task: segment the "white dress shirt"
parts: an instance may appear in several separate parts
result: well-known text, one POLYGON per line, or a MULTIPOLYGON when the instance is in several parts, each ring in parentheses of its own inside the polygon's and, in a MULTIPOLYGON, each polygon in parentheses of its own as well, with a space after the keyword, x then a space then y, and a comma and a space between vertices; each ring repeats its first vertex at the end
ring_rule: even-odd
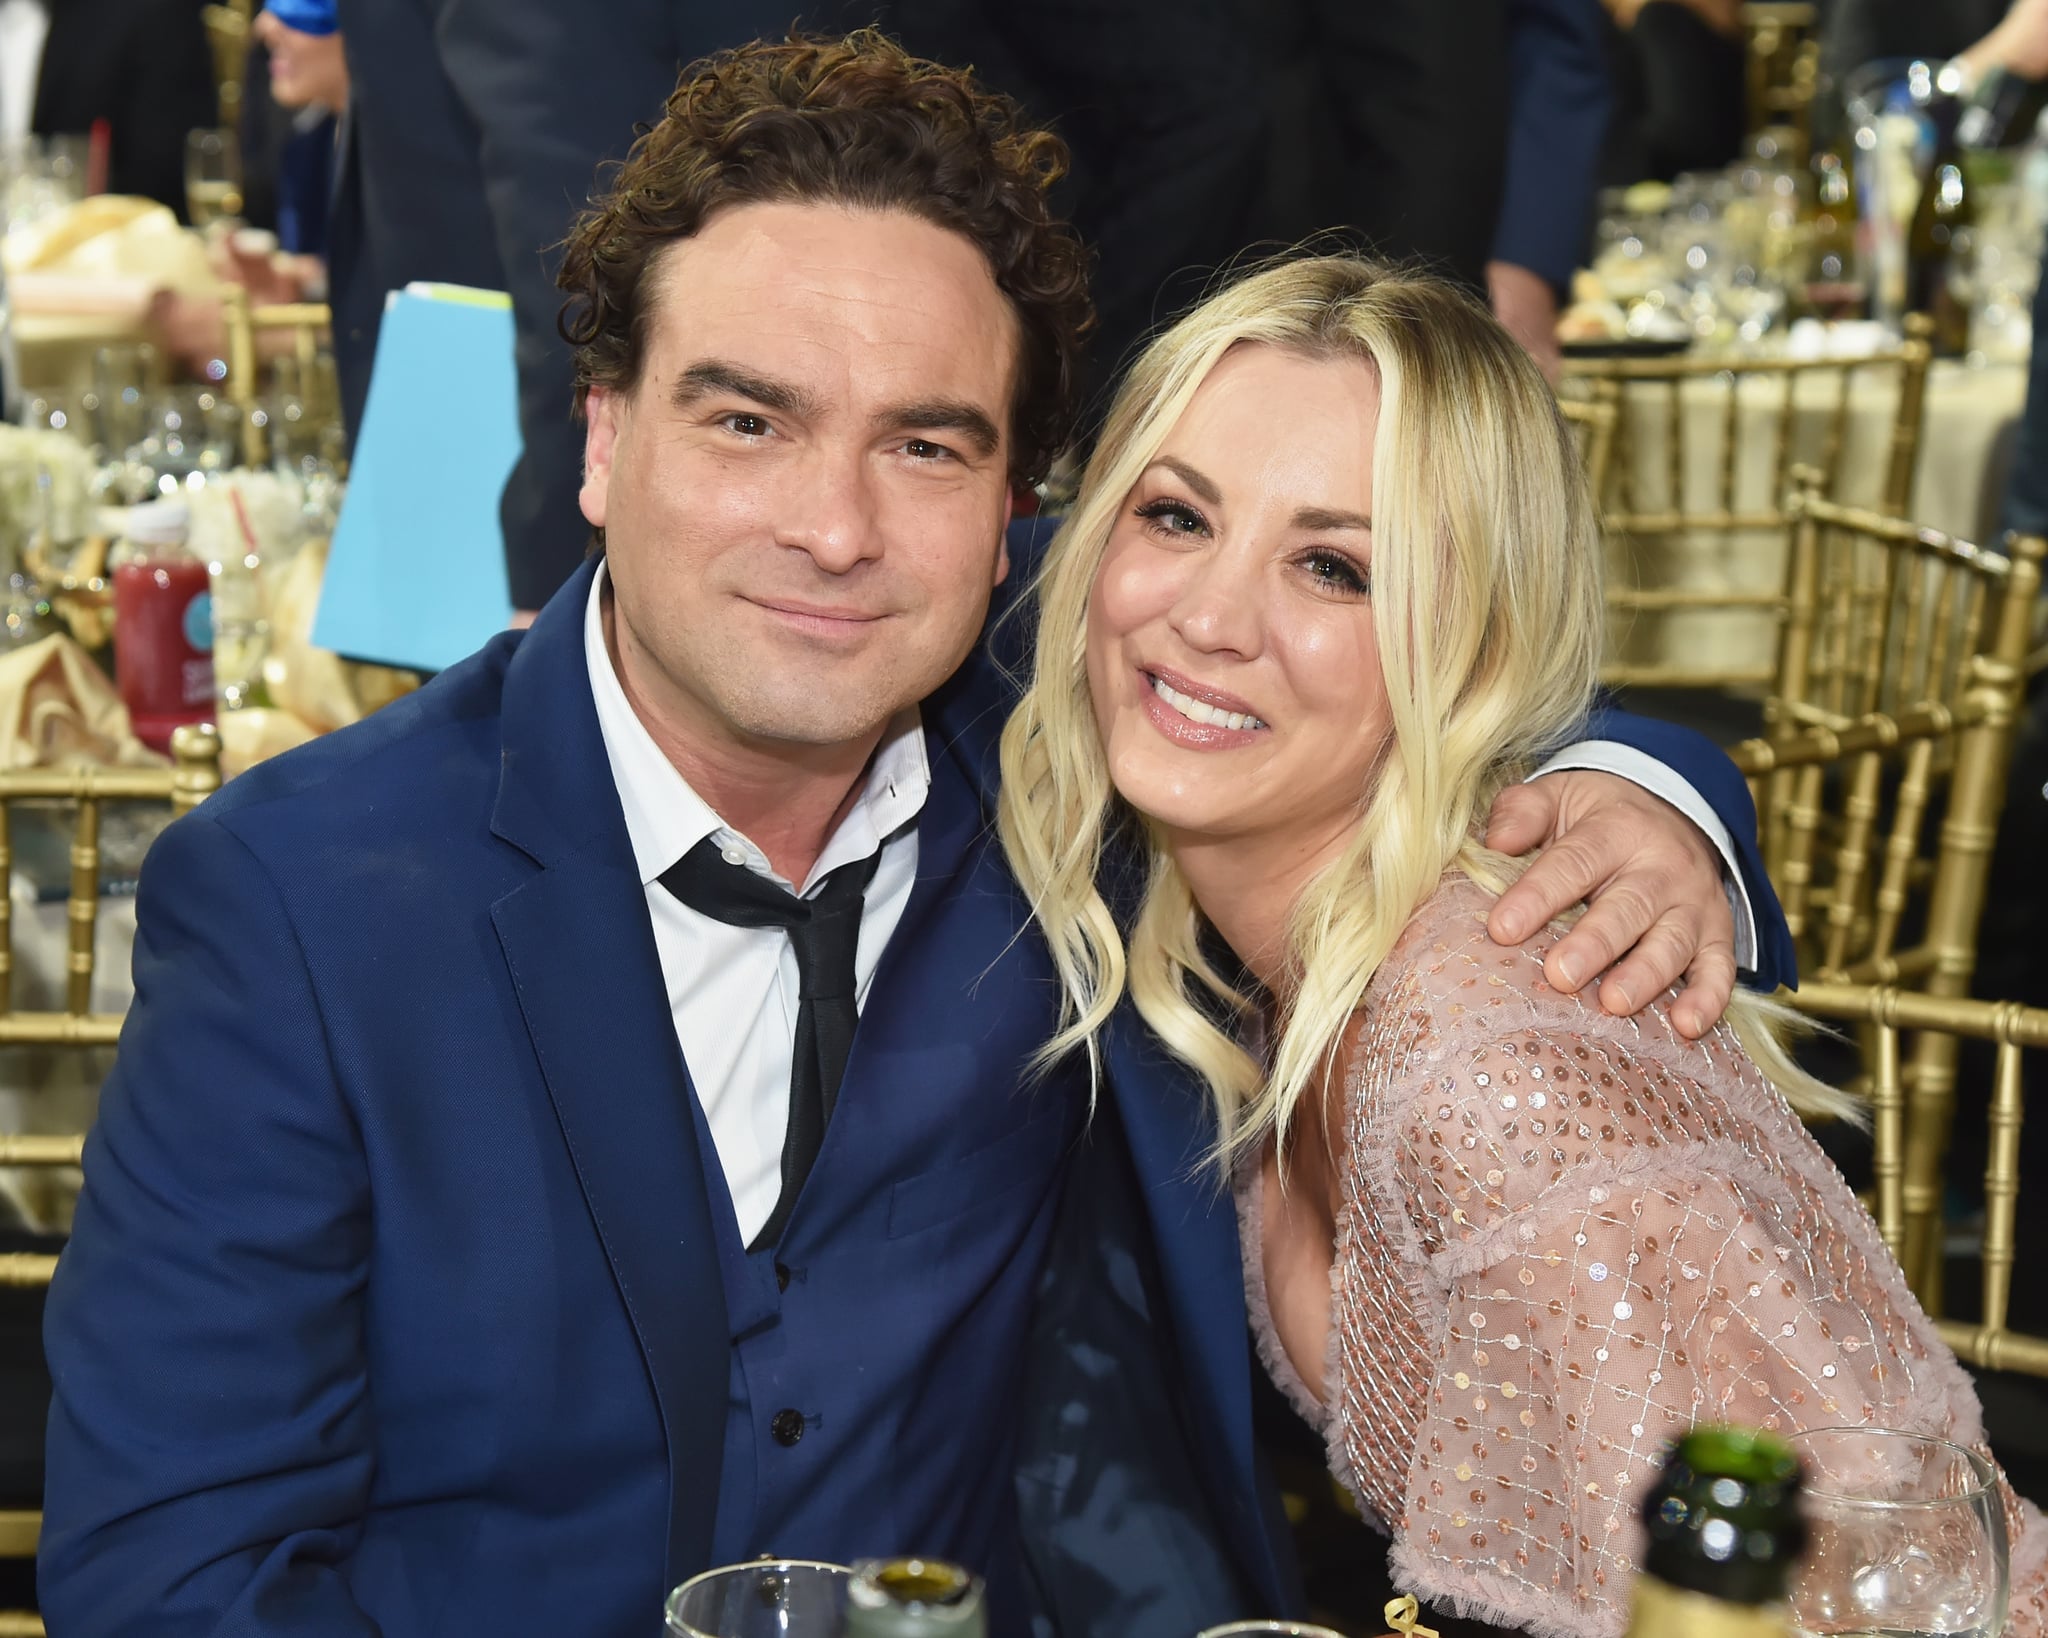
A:
MULTIPOLYGON (((726 858, 794 892, 752 841, 729 826, 698 796, 653 740, 625 697, 604 642, 601 601, 608 577, 602 564, 593 580, 585 620, 586 661, 598 719, 649 911, 677 1038, 712 1135, 744 1242, 750 1243, 771 1215, 779 1195, 800 988, 796 955, 786 930, 733 927, 686 906, 660 884, 660 876, 707 836, 713 838, 726 858)), ((863 792, 826 844, 801 892, 810 897, 833 868, 881 853, 865 892, 855 967, 857 1005, 863 1007, 880 958, 911 896, 918 861, 917 821, 931 782, 920 721, 914 706, 891 723, 872 761, 863 792)))
POLYGON ((0 141, 15 144, 30 134, 41 62, 49 28, 49 15, 44 0, 0 0, 0 141))

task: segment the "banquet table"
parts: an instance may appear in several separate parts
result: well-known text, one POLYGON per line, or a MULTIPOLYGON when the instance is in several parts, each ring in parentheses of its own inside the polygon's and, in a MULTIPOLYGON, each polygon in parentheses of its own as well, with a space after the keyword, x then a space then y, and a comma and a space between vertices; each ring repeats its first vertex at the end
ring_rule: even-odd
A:
MULTIPOLYGON (((1626 482, 1629 510, 1711 512, 1722 506, 1724 475, 1732 470, 1732 510, 1753 513, 1777 506, 1778 429, 1785 386, 1780 378, 1717 375, 1690 378, 1680 386, 1681 494, 1673 496, 1668 383, 1628 383, 1620 400, 1627 472, 1612 471, 1606 499, 1611 508, 1626 482), (1729 395, 1736 390, 1734 462, 1728 465, 1729 395)), ((1995 540, 2013 437, 2025 400, 2027 371, 2023 364, 1938 361, 1930 368, 1908 517, 1918 523, 1975 541, 1995 540)), ((1781 590, 1787 537, 1784 528, 1700 529, 1637 537, 1610 528, 1606 539, 1608 581, 1611 586, 1774 594, 1781 590)), ((1717 669, 1769 668, 1776 650, 1776 621, 1766 610, 1644 610, 1620 617, 1609 638, 1613 657, 1636 665, 1697 665, 1708 655, 1717 669)), ((1881 501, 1898 396, 1895 372, 1867 370, 1852 375, 1832 499, 1875 508, 1881 501)), ((1818 461, 1835 418, 1840 387, 1833 371, 1797 377, 1789 445, 1792 460, 1818 461)))

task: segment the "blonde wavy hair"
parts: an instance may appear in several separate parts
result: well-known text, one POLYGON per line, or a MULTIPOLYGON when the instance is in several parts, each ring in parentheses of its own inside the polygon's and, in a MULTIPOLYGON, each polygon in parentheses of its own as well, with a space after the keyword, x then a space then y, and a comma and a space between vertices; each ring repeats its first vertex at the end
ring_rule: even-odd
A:
MULTIPOLYGON (((1320 1090, 1375 971, 1446 871, 1460 871, 1498 893, 1522 866, 1483 847, 1484 819, 1496 794, 1581 724, 1591 701, 1603 631, 1598 530, 1574 438, 1534 363, 1477 302, 1443 280, 1347 255, 1285 260, 1224 287, 1147 346, 1118 393, 1068 519, 1051 548, 1039 584, 1034 676, 1001 739, 1000 838, 1046 936, 1063 988, 1062 1026, 1041 1057, 1089 1051, 1127 989, 1144 1021, 1209 1087, 1219 1120, 1215 1158, 1226 1168, 1271 1132, 1284 1135, 1302 1096, 1320 1090), (1214 367, 1233 347, 1275 346, 1312 359, 1360 360, 1376 374, 1380 403, 1372 449, 1373 568, 1371 605, 1393 732, 1348 847, 1307 885, 1288 919, 1289 991, 1276 997, 1264 1065, 1242 1044, 1242 1025, 1261 1005, 1208 958, 1203 919, 1179 867, 1112 788, 1085 672, 1089 603, 1108 540, 1126 499, 1214 367), (1105 872, 1142 858, 1141 902, 1126 934, 1102 893, 1105 872)), ((1794 1068, 1767 1028, 1744 1028, 1745 1043, 1796 1104, 1839 1114, 1847 1101, 1794 1068)), ((1758 1026, 1775 1008, 1743 996, 1737 1022, 1758 1026)))

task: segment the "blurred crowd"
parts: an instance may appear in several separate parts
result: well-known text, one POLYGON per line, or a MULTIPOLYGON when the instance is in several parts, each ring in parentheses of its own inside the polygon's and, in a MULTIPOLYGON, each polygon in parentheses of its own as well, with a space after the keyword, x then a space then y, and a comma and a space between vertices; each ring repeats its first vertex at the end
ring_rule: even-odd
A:
MULTIPOLYGON (((831 32, 876 22, 920 53, 975 67, 1061 131, 1074 156, 1061 201, 1094 251, 1098 323, 1088 364, 1097 398, 1140 338, 1245 255, 1324 234, 1436 266, 1486 294, 1498 315, 1553 376, 1560 362, 1556 320, 1589 246, 1599 188, 1717 169, 1744 150, 1746 61, 1740 0, 1378 0, 1046 0, 1029 8, 981 0, 812 0, 798 24, 831 32)), ((502 505, 515 605, 535 609, 575 565, 584 540, 575 502, 581 436, 570 415, 569 352, 556 333, 555 251, 606 161, 619 159, 693 57, 791 26, 787 7, 762 0, 599 0, 571 9, 549 0, 270 0, 257 18, 239 109, 241 231, 216 239, 215 268, 263 301, 330 298, 344 422, 359 426, 386 293, 418 280, 510 290, 515 304, 524 453, 502 505)), ((186 134, 223 118, 198 0, 0 0, 0 136, 84 133, 106 189, 154 198, 187 216, 186 134)), ((1972 0, 1823 0, 1823 86, 1873 58, 1996 58, 2022 75, 2048 74, 2048 17, 2034 1, 1972 0)), ((170 300, 157 315, 169 352, 198 361, 221 348, 218 310, 170 300)))

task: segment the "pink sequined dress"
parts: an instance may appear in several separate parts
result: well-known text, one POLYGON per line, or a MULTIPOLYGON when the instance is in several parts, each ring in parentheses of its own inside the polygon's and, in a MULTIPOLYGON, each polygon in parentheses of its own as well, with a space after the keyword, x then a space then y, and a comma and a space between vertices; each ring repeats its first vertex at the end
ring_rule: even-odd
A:
MULTIPOLYGON (((1599 1638, 1622 1633, 1641 1532, 1633 1513, 1669 1439, 1699 1420, 1729 1421, 1779 1431, 1851 1423, 1900 1427, 1982 1446, 1981 1412, 1968 1377, 1934 1331, 1841 1175, 1724 1029, 1691 1043, 1670 1028, 1662 1006, 1622 1020, 1545 985, 1540 966, 1558 928, 1513 950, 1488 939, 1489 893, 1455 878, 1424 905, 1373 982, 1351 1043, 1328 1355, 1314 1393, 1284 1351, 1265 1303, 1258 1166, 1240 1177, 1248 1294, 1260 1352, 1275 1381, 1324 1437, 1331 1467, 1393 1544, 1389 1562, 1400 1588, 1442 1608, 1553 1638, 1599 1638)), ((2009 1634, 2048 1632, 2048 1530, 2033 1507, 2008 1498, 2014 1589, 2009 1634)))

